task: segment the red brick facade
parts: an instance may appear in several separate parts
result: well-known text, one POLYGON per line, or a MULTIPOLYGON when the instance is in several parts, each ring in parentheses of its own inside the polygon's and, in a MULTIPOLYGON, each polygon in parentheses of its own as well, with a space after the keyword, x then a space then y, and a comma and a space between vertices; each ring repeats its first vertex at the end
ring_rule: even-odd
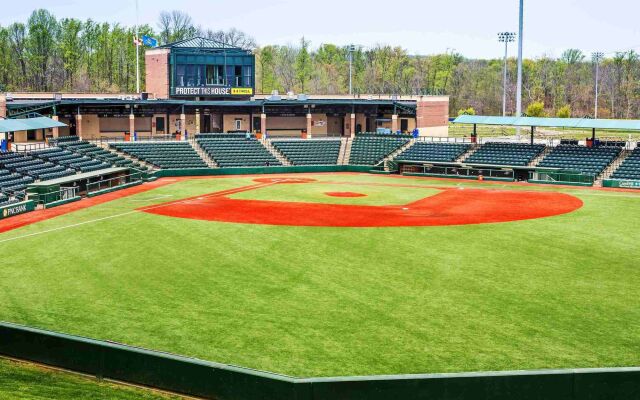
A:
POLYGON ((448 125, 449 111, 449 101, 417 101, 417 108, 416 121, 419 128, 446 126, 448 125))
POLYGON ((145 54, 145 61, 146 71, 145 75, 146 79, 146 91, 150 93, 150 96, 160 99, 169 99, 169 49, 158 49, 156 50, 148 50, 145 54))

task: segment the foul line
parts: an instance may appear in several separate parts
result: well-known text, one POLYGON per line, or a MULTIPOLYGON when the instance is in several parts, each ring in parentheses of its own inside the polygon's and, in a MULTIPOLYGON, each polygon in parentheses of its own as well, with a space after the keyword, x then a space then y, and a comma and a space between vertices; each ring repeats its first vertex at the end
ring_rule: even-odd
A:
MULTIPOLYGON (((238 188, 224 190, 200 196, 196 196, 189 198, 167 203, 164 203, 122 213, 73 224, 37 232, 0 240, 0 243, 3 243, 35 236, 85 225, 132 214, 142 211, 146 211, 170 205, 183 203, 197 199, 228 195, 260 188, 276 184, 281 182, 269 182, 259 184, 246 186, 238 188)), ((151 201, 152 199, 146 200, 151 201)))

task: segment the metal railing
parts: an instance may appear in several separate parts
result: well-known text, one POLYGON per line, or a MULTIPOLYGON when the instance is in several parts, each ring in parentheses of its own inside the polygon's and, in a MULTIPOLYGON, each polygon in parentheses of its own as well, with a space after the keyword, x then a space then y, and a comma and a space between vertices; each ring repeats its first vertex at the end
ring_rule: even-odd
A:
POLYGON ((79 188, 75 186, 69 187, 62 187, 42 193, 29 193, 28 199, 33 201, 37 204, 45 205, 60 201, 69 200, 78 197, 79 188))
POLYGON ((446 176, 457 177, 476 177, 510 179, 514 179, 515 175, 513 170, 508 168, 500 169, 480 168, 465 166, 449 166, 425 164, 423 165, 404 165, 401 172, 446 176))
POLYGON ((144 177, 144 172, 140 170, 134 169, 134 173, 118 176, 113 178, 103 179, 102 178, 98 181, 92 182, 88 182, 86 187, 87 189, 87 195, 93 194, 97 192, 115 188, 130 183, 138 181, 142 181, 144 177))

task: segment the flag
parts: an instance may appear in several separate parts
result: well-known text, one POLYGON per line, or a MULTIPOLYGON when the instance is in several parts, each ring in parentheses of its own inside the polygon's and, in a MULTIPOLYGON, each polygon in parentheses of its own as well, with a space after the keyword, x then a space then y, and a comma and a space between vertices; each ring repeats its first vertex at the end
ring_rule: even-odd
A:
POLYGON ((134 38, 133 42, 135 46, 140 46, 142 45, 142 41, 138 38, 134 37, 134 38))
POLYGON ((157 47, 158 44, 156 39, 146 35, 143 35, 142 37, 142 41, 144 45, 151 47, 157 47))

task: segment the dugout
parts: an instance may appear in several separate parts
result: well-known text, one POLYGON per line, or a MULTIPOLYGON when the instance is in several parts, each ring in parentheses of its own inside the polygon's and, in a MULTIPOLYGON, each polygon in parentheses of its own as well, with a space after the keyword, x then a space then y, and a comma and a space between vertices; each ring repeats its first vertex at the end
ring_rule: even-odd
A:
POLYGON ((437 177, 492 180, 505 181, 527 181, 536 170, 536 167, 516 166, 490 165, 458 163, 435 162, 431 163, 422 161, 397 161, 399 174, 418 175, 437 177))
POLYGON ((73 175, 51 180, 33 183, 28 186, 26 191, 28 199, 33 201, 39 205, 50 207, 67 203, 78 200, 83 197, 89 197, 121 189, 141 183, 142 179, 141 173, 124 167, 115 167, 106 169, 73 175))

